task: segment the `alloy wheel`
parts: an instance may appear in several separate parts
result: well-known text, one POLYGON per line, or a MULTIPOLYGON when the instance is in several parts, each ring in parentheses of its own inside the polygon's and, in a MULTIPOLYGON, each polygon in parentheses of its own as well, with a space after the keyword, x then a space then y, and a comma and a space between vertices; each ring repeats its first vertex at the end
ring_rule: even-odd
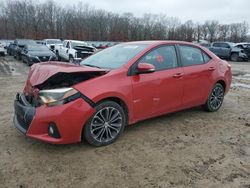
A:
POLYGON ((116 138, 120 131, 122 127, 122 116, 119 110, 113 107, 106 107, 101 109, 96 113, 91 122, 90 131, 92 136, 96 141, 101 142, 108 142, 116 138))
POLYGON ((221 105, 223 101, 224 96, 224 92, 223 88, 218 85, 219 86, 216 86, 213 90, 209 101, 210 105, 213 110, 218 110, 216 109, 220 108, 221 105))

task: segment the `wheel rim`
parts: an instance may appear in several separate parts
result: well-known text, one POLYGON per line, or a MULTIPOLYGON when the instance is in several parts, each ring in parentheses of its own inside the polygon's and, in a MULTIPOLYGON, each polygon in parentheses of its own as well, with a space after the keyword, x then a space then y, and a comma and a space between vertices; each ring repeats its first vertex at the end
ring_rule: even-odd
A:
POLYGON ((120 131, 122 126, 122 116, 120 112, 115 108, 111 107, 107 107, 98 111, 93 118, 91 122, 91 126, 90 128, 91 134, 94 139, 99 142, 108 142, 116 138, 120 131))
POLYGON ((218 109, 221 105, 223 101, 224 95, 224 91, 222 87, 217 86, 217 87, 214 88, 211 95, 210 100, 210 105, 214 110, 218 109))

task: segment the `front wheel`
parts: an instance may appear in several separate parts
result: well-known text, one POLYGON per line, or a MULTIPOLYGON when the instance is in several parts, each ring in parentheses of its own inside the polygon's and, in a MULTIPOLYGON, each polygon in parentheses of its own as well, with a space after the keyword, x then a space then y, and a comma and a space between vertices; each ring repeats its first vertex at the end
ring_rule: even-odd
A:
POLYGON ((124 129, 126 122, 127 122, 126 117, 124 110, 120 105, 115 102, 111 101, 105 101, 97 105, 95 114, 92 116, 84 127, 84 138, 86 139, 89 144, 96 146, 103 146, 108 145, 114 142, 122 133, 124 129))
POLYGON ((69 58, 69 63, 75 64, 74 63, 74 59, 72 55, 70 55, 69 58))
POLYGON ((61 56, 60 58, 59 53, 60 52, 56 51, 57 60, 60 61, 61 61, 61 56))
POLYGON ((224 98, 224 92, 225 92, 223 87, 220 83, 216 83, 211 92, 209 96, 205 105, 203 106, 205 110, 209 112, 213 112, 219 110, 219 109, 221 106, 223 102, 224 98))
POLYGON ((231 61, 235 62, 239 61, 239 54, 237 53, 232 53, 231 57, 231 61))

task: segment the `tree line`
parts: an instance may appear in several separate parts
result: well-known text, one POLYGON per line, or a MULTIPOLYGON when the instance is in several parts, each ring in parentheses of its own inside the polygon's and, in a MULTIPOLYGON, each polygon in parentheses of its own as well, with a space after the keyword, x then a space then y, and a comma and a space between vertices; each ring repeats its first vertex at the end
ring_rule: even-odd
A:
POLYGON ((136 17, 131 13, 117 14, 104 10, 94 8, 87 4, 80 3, 70 7, 59 6, 55 1, 51 0, 44 2, 38 3, 32 0, 16 0, 6 1, 0 5, 0 38, 10 39, 21 38, 25 38, 40 39, 49 38, 72 39, 94 41, 122 41, 145 40, 174 40, 195 41, 206 40, 210 42, 217 41, 224 41, 239 42, 249 40, 247 35, 249 31, 249 27, 247 22, 227 24, 222 24, 215 20, 209 20, 202 23, 196 23, 190 19, 183 24, 177 17, 169 17, 163 14, 156 15, 154 14, 146 14, 142 17, 136 17))

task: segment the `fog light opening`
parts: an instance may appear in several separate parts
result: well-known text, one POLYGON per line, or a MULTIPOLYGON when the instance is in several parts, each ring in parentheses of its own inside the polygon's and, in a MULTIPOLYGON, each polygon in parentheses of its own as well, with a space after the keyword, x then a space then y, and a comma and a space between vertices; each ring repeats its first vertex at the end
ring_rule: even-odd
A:
POLYGON ((50 124, 49 122, 48 132, 49 136, 53 137, 54 138, 61 138, 60 134, 55 123, 51 122, 50 124))

